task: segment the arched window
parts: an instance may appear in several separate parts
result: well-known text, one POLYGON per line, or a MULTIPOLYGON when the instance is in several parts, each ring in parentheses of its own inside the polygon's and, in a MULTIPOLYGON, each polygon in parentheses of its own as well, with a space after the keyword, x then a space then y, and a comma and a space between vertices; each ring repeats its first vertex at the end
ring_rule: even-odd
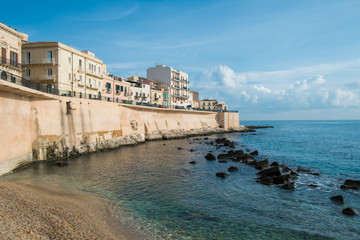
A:
POLYGON ((3 71, 1 74, 1 79, 3 80, 7 80, 7 76, 6 72, 3 71))

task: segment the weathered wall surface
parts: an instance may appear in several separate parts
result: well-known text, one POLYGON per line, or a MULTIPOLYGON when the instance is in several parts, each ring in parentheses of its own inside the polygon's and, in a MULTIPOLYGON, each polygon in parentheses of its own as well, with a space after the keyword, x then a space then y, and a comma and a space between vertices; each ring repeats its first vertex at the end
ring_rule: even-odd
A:
POLYGON ((92 152, 102 149, 113 148, 123 145, 135 144, 147 140, 175 138, 184 136, 217 132, 239 127, 239 120, 238 113, 221 113, 153 108, 121 104, 109 102, 94 100, 55 96, 42 93, 9 83, 0 83, 0 118, 2 119, 0 140, 2 151, 0 151, 0 175, 31 161, 42 160, 72 156, 76 156, 83 153, 92 152))

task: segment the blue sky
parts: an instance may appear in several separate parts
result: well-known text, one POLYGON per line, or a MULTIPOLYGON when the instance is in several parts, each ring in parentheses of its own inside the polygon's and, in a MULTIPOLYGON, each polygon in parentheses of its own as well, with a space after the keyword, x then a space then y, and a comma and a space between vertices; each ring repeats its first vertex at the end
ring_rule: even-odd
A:
POLYGON ((16 9, 20 12, 3 11, 0 21, 28 34, 30 41, 58 41, 81 50, 90 50, 107 64, 109 72, 122 77, 128 77, 133 75, 146 76, 146 69, 157 64, 164 64, 189 73, 190 88, 200 92, 200 98, 213 98, 226 101, 230 108, 239 111, 241 120, 281 119, 360 119, 360 1, 356 0, 277 0, 169 1, 56 1, 6 2, 1 4, 6 9, 16 9))

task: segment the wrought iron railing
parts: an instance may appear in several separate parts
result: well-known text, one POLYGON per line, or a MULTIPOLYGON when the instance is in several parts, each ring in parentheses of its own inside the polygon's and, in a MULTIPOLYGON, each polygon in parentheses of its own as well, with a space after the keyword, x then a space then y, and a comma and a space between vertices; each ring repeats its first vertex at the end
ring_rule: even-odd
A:
POLYGON ((0 57, 0 64, 4 65, 11 66, 18 68, 21 68, 21 64, 16 61, 15 59, 11 59, 0 57))

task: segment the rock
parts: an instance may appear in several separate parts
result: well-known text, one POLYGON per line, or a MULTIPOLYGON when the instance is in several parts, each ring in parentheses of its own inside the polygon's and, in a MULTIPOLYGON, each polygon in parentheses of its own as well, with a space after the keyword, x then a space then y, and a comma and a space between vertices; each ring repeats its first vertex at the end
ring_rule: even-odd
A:
POLYGON ((214 141, 212 141, 208 144, 213 145, 214 145, 214 141))
POLYGON ((279 165, 281 168, 283 172, 292 172, 294 171, 290 168, 284 165, 279 165))
POLYGON ((251 151, 250 155, 258 155, 259 154, 257 150, 256 150, 252 152, 251 151))
POLYGON ((248 148, 246 148, 246 151, 249 152, 251 150, 248 148))
POLYGON ((318 185, 312 184, 307 185, 312 188, 320 187, 318 185))
POLYGON ((351 189, 352 190, 356 190, 360 189, 360 187, 359 186, 349 185, 341 185, 340 188, 344 190, 351 189))
POLYGON ((221 178, 225 178, 229 176, 227 173, 222 172, 218 172, 217 174, 216 172, 216 176, 221 178))
POLYGON ((284 175, 273 177, 273 183, 276 184, 287 184, 289 183, 290 175, 288 174, 286 175, 284 175))
POLYGON ((266 177, 272 177, 281 176, 281 171, 280 173, 279 167, 275 166, 276 167, 270 167, 272 168, 265 169, 257 173, 259 175, 266 177))
POLYGON ((321 174, 316 172, 315 172, 311 172, 307 174, 312 175, 318 176, 321 174))
POLYGON ((276 162, 273 162, 269 165, 272 166, 278 166, 280 165, 276 162))
POLYGON ((295 189, 294 184, 294 182, 289 182, 291 183, 287 183, 280 186, 280 188, 288 190, 294 190, 295 189))
POLYGON ((235 151, 231 150, 229 152, 224 154, 220 154, 218 155, 218 159, 235 159, 239 157, 240 158, 241 158, 245 155, 244 154, 242 150, 235 151))
POLYGON ((227 161, 225 160, 220 160, 217 162, 222 163, 227 163, 227 161))
POLYGON ((230 172, 238 171, 238 168, 234 166, 230 166, 227 170, 230 172))
POLYGON ((267 159, 260 161, 255 164, 255 168, 259 170, 261 170, 265 169, 269 167, 269 163, 267 159))
POLYGON ((61 167, 67 166, 70 164, 66 162, 56 162, 54 165, 61 167))
POLYGON ((266 185, 272 185, 273 183, 273 178, 269 177, 259 177, 261 178, 257 178, 256 181, 256 182, 266 185))
POLYGON ((216 160, 216 158, 213 154, 209 153, 205 156, 205 159, 210 160, 216 160))
POLYGON ((167 145, 165 143, 162 145, 167 145))
POLYGON ((297 173, 292 171, 291 173, 290 171, 290 177, 293 181, 294 180, 298 178, 298 174, 297 173))
POLYGON ((298 174, 300 172, 308 174, 313 175, 319 176, 320 174, 321 173, 311 172, 310 170, 302 168, 298 168, 297 170, 298 174))
POLYGON ((330 197, 330 201, 331 200, 338 203, 343 204, 345 203, 345 198, 341 195, 338 195, 330 197))
POLYGON ((202 139, 204 140, 208 140, 210 138, 206 137, 204 138, 202 139))
POLYGON ((184 148, 179 147, 176 149, 181 150, 184 148))
POLYGON ((343 208, 342 213, 348 215, 353 215, 351 216, 355 215, 358 215, 358 211, 355 209, 349 207, 344 209, 343 208))
POLYGON ((192 164, 196 164, 198 162, 194 161, 192 161, 188 163, 192 164))
POLYGON ((195 150, 194 149, 190 149, 190 152, 194 152, 195 150))
POLYGON ((352 180, 349 179, 345 180, 344 185, 359 186, 360 188, 360 181, 356 180, 352 180))

